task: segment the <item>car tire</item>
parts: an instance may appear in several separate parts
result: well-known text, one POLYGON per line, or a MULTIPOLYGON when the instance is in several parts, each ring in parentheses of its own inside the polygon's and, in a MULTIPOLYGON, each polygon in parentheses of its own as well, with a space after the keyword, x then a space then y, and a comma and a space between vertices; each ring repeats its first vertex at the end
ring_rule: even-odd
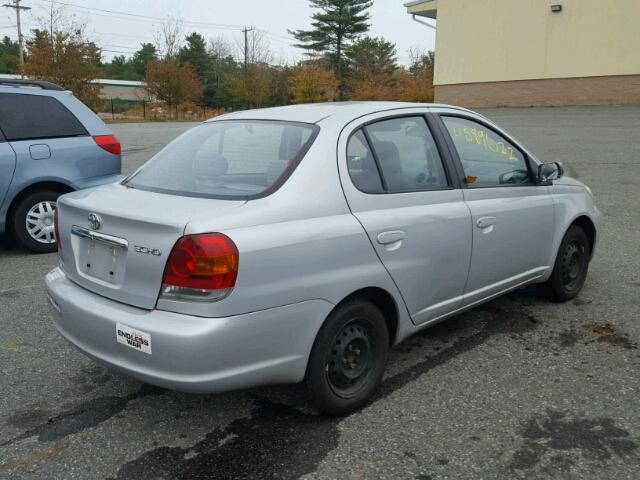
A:
POLYGON ((316 408, 322 412, 331 415, 344 415, 361 407, 369 400, 381 381, 385 368, 389 350, 389 335, 383 314, 373 303, 364 300, 354 299, 338 305, 328 317, 317 335, 310 356, 305 377, 306 387, 316 408))
POLYGON ((11 232, 16 242, 21 247, 37 253, 50 253, 55 252, 57 248, 53 231, 53 212, 55 209, 55 204, 61 193, 54 190, 43 190, 27 194, 24 198, 20 199, 13 211, 11 219, 11 232), (38 221, 42 228, 40 229, 35 228, 38 221), (28 220, 32 230, 31 233, 27 225, 28 220))
POLYGON ((587 275, 591 251, 589 239, 583 229, 573 224, 567 231, 560 245, 551 276, 543 285, 543 290, 549 299, 556 302, 566 302, 576 297, 582 289, 587 275))

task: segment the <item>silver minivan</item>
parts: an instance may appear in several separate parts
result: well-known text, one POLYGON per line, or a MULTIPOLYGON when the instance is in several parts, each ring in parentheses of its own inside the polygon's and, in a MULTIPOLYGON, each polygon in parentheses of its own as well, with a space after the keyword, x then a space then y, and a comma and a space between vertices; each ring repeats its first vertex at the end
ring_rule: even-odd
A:
POLYGON ((331 414, 347 413, 366 403, 382 379, 389 348, 419 330, 504 293, 539 282, 552 300, 566 302, 581 291, 594 249, 599 215, 588 186, 566 176, 558 163, 544 163, 491 121, 469 110, 443 105, 364 102, 290 106, 233 113, 212 119, 184 133, 123 182, 68 194, 59 199, 56 224, 61 264, 45 277, 55 326, 66 339, 95 360, 148 383, 190 392, 217 392, 265 384, 305 381, 317 408, 331 414))

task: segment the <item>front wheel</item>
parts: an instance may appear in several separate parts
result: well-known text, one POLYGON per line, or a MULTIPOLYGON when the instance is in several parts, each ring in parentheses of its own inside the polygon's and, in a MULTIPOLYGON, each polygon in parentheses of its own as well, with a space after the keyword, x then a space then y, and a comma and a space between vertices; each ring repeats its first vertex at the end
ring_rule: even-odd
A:
POLYGON ((330 415, 342 415, 358 409, 368 401, 380 383, 385 369, 389 348, 389 336, 384 317, 378 308, 368 301, 354 299, 339 305, 328 317, 317 336, 312 349, 305 377, 306 385, 314 403, 319 410, 330 415))
POLYGON ((561 243, 554 266, 554 269, 551 276, 543 286, 547 295, 552 301, 561 302, 565 302, 574 298, 578 295, 582 288, 586 279, 591 251, 590 247, 590 243, 583 229, 573 224, 567 231, 561 243))
POLYGON ((56 251, 56 242, 54 228, 54 213, 56 206, 56 202, 61 193, 53 190, 44 190, 31 193, 22 198, 16 206, 11 219, 11 230, 15 239, 20 246, 37 253, 50 253, 56 251))

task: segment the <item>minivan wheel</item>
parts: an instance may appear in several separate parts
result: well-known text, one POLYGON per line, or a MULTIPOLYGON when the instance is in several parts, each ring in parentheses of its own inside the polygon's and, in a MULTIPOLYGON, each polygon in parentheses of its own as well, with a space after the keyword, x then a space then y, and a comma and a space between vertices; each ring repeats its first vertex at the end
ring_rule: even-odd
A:
POLYGON ((310 356, 305 378, 307 388, 316 407, 322 412, 332 415, 342 415, 358 409, 368 401, 380 383, 385 369, 389 348, 389 337, 384 317, 378 308, 368 301, 354 299, 339 305, 329 316, 317 335, 310 356))
POLYGON ((573 299, 578 295, 582 288, 587 276, 590 254, 590 244, 586 234, 580 227, 573 225, 567 231, 561 243, 551 276, 543 286, 547 295, 552 301, 563 302, 573 299))
POLYGON ((13 214, 11 222, 11 231, 15 239, 20 246, 37 253, 50 253, 56 251, 56 243, 54 231, 54 214, 57 199, 62 193, 52 190, 44 190, 31 193, 22 198, 13 210, 13 214))

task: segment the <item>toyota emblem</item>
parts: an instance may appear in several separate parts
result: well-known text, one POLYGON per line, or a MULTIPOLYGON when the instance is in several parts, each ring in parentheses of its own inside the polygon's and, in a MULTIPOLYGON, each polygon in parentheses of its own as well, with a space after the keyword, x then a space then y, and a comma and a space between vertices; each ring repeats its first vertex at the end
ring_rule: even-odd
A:
POLYGON ((99 215, 94 213, 90 213, 88 217, 88 221, 89 225, 92 230, 99 230, 101 226, 101 219, 99 215))

